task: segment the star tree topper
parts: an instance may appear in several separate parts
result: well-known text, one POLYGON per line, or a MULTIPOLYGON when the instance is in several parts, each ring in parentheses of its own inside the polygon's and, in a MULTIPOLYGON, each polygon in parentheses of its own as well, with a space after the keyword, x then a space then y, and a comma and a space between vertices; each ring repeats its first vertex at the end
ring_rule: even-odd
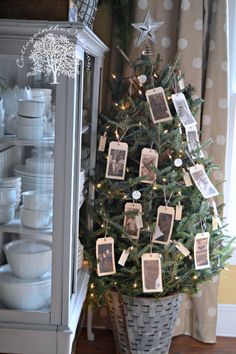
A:
POLYGON ((152 42, 156 43, 156 36, 155 31, 165 22, 158 22, 153 20, 150 13, 150 10, 147 11, 147 12, 143 23, 133 23, 132 26, 140 32, 137 42, 137 46, 140 46, 141 43, 147 39, 151 40, 152 42))

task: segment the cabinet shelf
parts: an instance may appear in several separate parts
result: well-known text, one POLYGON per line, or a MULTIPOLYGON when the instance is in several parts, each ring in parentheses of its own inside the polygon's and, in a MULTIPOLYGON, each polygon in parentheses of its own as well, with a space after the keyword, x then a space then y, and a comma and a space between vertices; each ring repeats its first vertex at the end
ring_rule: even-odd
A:
POLYGON ((41 140, 35 140, 29 141, 25 140, 21 140, 14 136, 5 136, 1 138, 0 139, 0 143, 8 145, 28 146, 53 146, 54 144, 54 138, 51 138, 45 137, 41 140))
POLYGON ((16 212, 15 217, 12 221, 6 224, 0 225, 0 231, 3 232, 14 233, 18 233, 27 235, 42 236, 51 236, 52 234, 52 229, 33 229, 25 227, 21 224, 20 216, 20 212, 16 212))

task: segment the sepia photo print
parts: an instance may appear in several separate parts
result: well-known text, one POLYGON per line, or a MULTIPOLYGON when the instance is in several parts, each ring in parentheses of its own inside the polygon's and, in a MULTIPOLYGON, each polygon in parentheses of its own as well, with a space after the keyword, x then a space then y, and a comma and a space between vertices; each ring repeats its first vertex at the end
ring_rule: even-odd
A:
POLYGON ((194 166, 190 167, 190 173, 194 181, 194 182, 201 193, 202 193, 203 197, 207 199, 218 195, 219 194, 218 192, 210 180, 206 173, 203 165, 197 164, 194 166))
POLYGON ((125 176, 126 164, 127 160, 128 146, 126 143, 118 142, 111 142, 109 146, 108 157, 107 161, 106 174, 106 178, 122 180, 124 180, 125 176))
POLYGON ((172 118, 167 101, 166 100, 164 89, 161 87, 156 87, 158 88, 151 89, 146 91, 146 94, 147 100, 149 104, 152 120, 154 124, 169 120, 173 119, 172 118))
POLYGON ((114 254, 114 239, 111 237, 107 237, 105 238, 101 238, 97 239, 96 246, 97 269, 97 272, 99 276, 104 276, 114 274, 116 273, 115 263, 114 254))
POLYGON ((137 222, 137 218, 135 217, 142 214, 142 205, 139 203, 126 203, 125 206, 125 211, 124 226, 127 233, 130 237, 134 239, 138 239, 139 237, 140 231, 140 227, 138 227, 137 222))
POLYGON ((210 267, 209 252, 209 240, 210 234, 207 232, 203 233, 200 233, 196 235, 194 245, 194 254, 195 268, 198 269, 203 269, 208 268, 210 267))
POLYGON ((162 277, 161 264, 160 255, 157 253, 147 253, 142 255, 142 277, 143 291, 144 293, 161 292, 163 291, 162 281, 162 277))
POLYGON ((186 99, 183 93, 182 92, 171 95, 172 99, 175 109, 181 121, 184 126, 185 127, 192 124, 197 124, 197 123, 190 110, 186 99))
POLYGON ((169 244, 172 233, 174 221, 175 211, 173 207, 171 207, 159 206, 157 213, 157 219, 155 231, 153 235, 153 242, 156 243, 169 244))
POLYGON ((155 171, 157 167, 158 163, 158 153, 156 150, 145 148, 144 149, 143 147, 140 161, 139 176, 142 177, 147 177, 141 182, 144 183, 150 183, 150 184, 154 183, 157 177, 155 171))

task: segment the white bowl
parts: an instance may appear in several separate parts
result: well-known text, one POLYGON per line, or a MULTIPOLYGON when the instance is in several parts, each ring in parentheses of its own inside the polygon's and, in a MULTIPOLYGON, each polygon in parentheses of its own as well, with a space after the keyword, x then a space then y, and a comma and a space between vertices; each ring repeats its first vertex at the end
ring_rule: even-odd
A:
POLYGON ((53 214, 52 209, 50 209, 42 211, 35 210, 24 208, 24 206, 20 207, 21 211, 21 223, 25 226, 31 228, 40 229, 44 229, 51 228, 52 226, 52 216, 53 214))
POLYGON ((24 208, 33 210, 44 211, 50 209, 52 209, 53 205, 53 195, 54 194, 50 193, 41 192, 33 191, 22 192, 23 202, 24 208))
POLYGON ((9 308, 21 310, 36 310, 43 306, 48 304, 50 300, 51 296, 51 272, 46 273, 40 278, 36 280, 22 279, 14 275, 9 265, 5 265, 0 267, 0 298, 3 304, 9 308))
POLYGON ((49 271, 51 267, 52 247, 52 243, 48 241, 38 240, 31 240, 21 240, 13 241, 4 245, 3 248, 6 255, 7 260, 12 270, 15 275, 21 278, 28 279, 33 279, 41 277, 45 273, 49 271))
POLYGON ((43 125, 45 117, 46 116, 44 116, 37 118, 29 117, 25 117, 17 115, 17 124, 20 125, 25 125, 36 126, 43 125))
POLYGON ((16 204, 11 204, 13 205, 4 206, 0 206, 0 224, 4 224, 9 222, 14 219, 15 211, 16 204))
POLYGON ((8 206, 16 203, 16 189, 17 188, 13 187, 0 186, 0 207, 3 206, 8 206))
POLYGON ((21 185, 21 177, 6 177, 8 178, 4 178, 0 180, 0 185, 9 186, 9 187, 12 186, 16 186, 21 185))
POLYGON ((45 110, 45 103, 35 100, 25 100, 19 99, 17 103, 17 114, 26 117, 35 117, 33 118, 41 117, 43 114, 45 110))
POLYGON ((31 141, 37 140, 41 140, 43 136, 43 125, 35 126, 30 125, 26 125, 20 124, 22 125, 17 125, 17 135, 18 139, 26 140, 31 141))

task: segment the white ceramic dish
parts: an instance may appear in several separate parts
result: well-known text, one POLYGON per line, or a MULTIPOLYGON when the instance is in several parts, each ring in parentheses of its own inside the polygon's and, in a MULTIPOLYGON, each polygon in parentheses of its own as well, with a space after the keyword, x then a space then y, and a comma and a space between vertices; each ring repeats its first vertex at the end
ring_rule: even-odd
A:
POLYGON ((16 203, 16 189, 17 188, 13 187, 0 186, 0 207, 3 206, 8 206, 16 203))
POLYGON ((19 165, 15 167, 14 170, 16 174, 21 175, 21 177, 25 178, 29 178, 32 180, 34 180, 36 177, 38 181, 42 180, 42 182, 48 182, 46 183, 53 181, 53 177, 52 174, 43 174, 33 173, 26 170, 26 165, 19 165))
POLYGON ((17 124, 21 125, 38 126, 43 125, 45 118, 45 116, 39 117, 40 118, 25 117, 17 115, 16 120, 17 118, 17 124))
POLYGON ((51 272, 46 273, 40 278, 36 280, 32 280, 22 279, 14 275, 9 265, 5 265, 0 267, 0 298, 2 302, 6 307, 21 310, 36 310, 43 306, 48 304, 50 300, 51 296, 51 272))
POLYGON ((35 173, 46 174, 50 174, 52 175, 54 171, 54 160, 52 159, 38 158, 36 157, 26 158, 26 167, 27 171, 35 173))
POLYGON ((15 202, 14 204, 6 206, 0 206, 0 224, 5 224, 9 222, 14 219, 16 204, 15 202))
POLYGON ((41 125, 36 126, 30 125, 17 124, 17 138, 23 140, 32 141, 41 140, 43 136, 43 128, 44 130, 43 124, 41 125))
POLYGON ((45 110, 45 103, 35 100, 25 100, 19 99, 17 103, 17 114, 26 117, 33 117, 35 118, 43 116, 43 114, 45 110))
POLYGON ((53 194, 51 193, 46 193, 34 191, 28 191, 22 193, 23 201, 24 208, 29 209, 41 211, 52 209, 53 205, 53 194))
POLYGON ((39 229, 48 229, 52 227, 52 216, 53 214, 51 209, 42 211, 40 211, 24 208, 24 206, 20 207, 21 211, 21 223, 25 226, 30 228, 39 229))
POLYGON ((19 277, 25 279, 33 279, 41 277, 45 273, 49 271, 51 267, 52 247, 52 243, 48 241, 38 240, 32 240, 29 239, 25 240, 19 240, 10 242, 4 245, 3 248, 6 255, 7 260, 14 274, 19 277))

